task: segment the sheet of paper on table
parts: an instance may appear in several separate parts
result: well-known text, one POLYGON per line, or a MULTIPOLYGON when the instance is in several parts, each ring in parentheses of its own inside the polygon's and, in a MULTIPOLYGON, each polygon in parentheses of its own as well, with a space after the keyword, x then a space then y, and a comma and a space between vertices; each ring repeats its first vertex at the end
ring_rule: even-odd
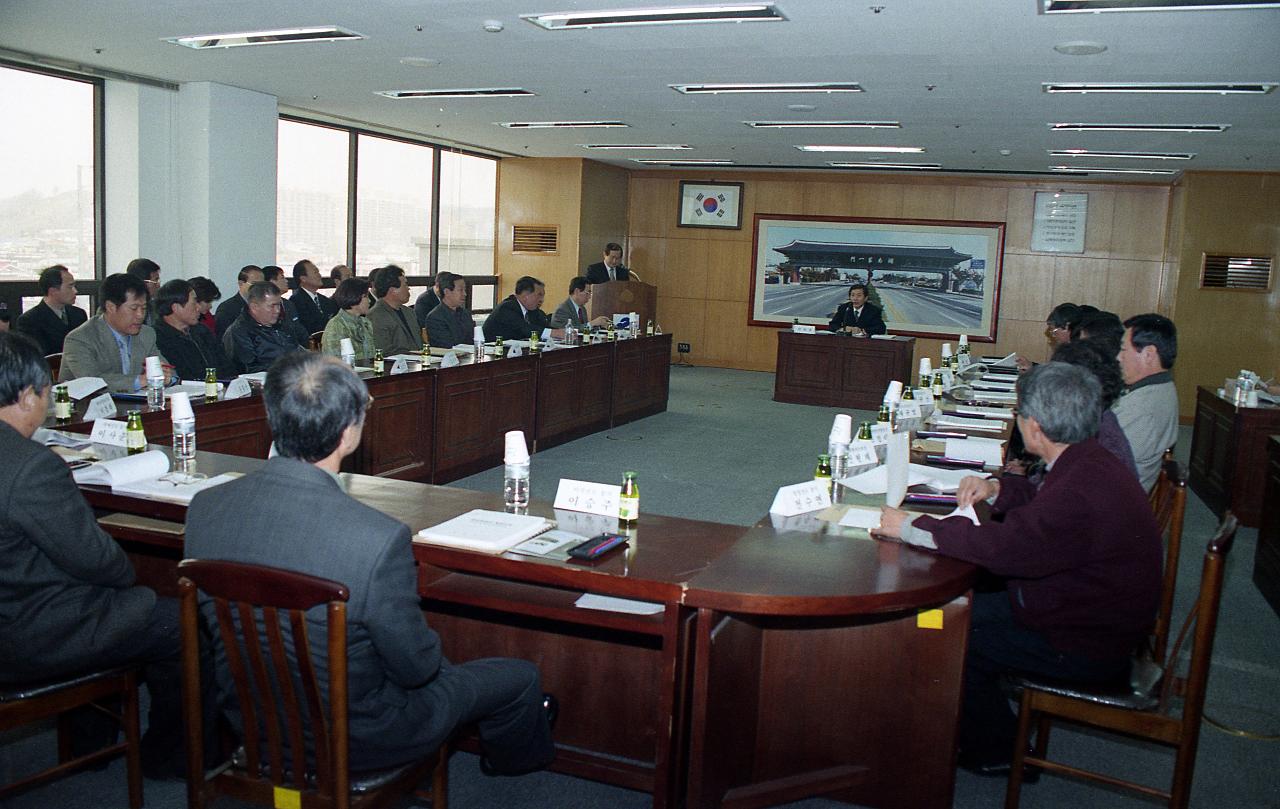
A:
POLYGON ((580 608, 639 615, 652 615, 661 613, 665 609, 663 604, 614 597, 588 593, 584 593, 574 604, 580 608))

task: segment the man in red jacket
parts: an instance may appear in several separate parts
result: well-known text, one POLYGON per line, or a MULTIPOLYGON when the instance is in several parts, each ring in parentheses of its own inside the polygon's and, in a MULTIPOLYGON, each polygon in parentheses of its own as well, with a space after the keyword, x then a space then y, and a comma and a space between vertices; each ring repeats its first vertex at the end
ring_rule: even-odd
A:
POLYGON ((1161 587, 1162 541, 1144 490, 1129 470, 1095 440, 1101 411, 1100 384, 1083 368, 1050 361, 1020 378, 1017 422, 1029 450, 1045 460, 1048 470, 1038 488, 1020 476, 963 479, 957 496, 961 507, 988 499, 993 518, 979 526, 960 516, 944 519, 922 516, 908 522, 906 512, 884 508, 881 533, 976 564, 1005 581, 1004 590, 974 594, 960 734, 960 765, 987 776, 1007 774, 1016 728, 1015 718, 998 684, 1004 673, 1033 673, 1074 681, 1124 680, 1132 653, 1151 628, 1161 587))

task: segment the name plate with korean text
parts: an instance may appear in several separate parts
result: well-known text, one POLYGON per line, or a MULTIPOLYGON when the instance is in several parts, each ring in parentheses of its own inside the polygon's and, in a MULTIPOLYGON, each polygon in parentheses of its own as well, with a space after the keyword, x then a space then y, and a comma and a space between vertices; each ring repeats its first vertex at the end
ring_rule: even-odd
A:
POLYGON ((619 512, 620 486, 561 478, 554 503, 554 508, 616 518, 619 512))
POLYGON ((829 481, 811 480, 801 483, 780 487, 768 513, 787 517, 827 508, 831 503, 829 481))

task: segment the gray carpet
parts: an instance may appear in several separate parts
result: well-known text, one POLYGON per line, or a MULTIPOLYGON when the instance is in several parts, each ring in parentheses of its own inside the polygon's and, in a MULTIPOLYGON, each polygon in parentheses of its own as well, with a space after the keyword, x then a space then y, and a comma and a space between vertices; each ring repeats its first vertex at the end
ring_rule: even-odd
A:
MULTIPOLYGON (((672 367, 670 410, 662 414, 535 454, 532 463, 532 496, 552 500, 560 477, 620 483, 624 470, 637 471, 645 512, 749 525, 766 513, 776 487, 806 479, 825 444, 833 409, 772 403, 773 375, 717 369, 672 367)), ((1251 583, 1256 530, 1241 529, 1229 563, 1206 712, 1229 725, 1280 735, 1280 620, 1251 583)), ((451 805, 457 809, 508 807, 512 809, 638 809, 652 804, 647 795, 557 774, 541 773, 514 779, 489 779, 480 774, 473 755, 456 754, 451 767, 451 805)), ((1236 738, 1206 726, 1201 738, 1192 806, 1280 808, 1280 743, 1236 738)), ((1110 767, 1113 773, 1166 784, 1172 757, 1145 744, 1119 742, 1065 729, 1056 731, 1052 750, 1060 757, 1083 766, 1110 767)), ((104 771, 78 775, 3 803, 6 809, 126 807, 123 766, 117 761, 104 771)), ((1152 807, 1152 802, 1047 775, 1024 789, 1022 805, 1028 809, 1051 807, 1152 807)), ((1193 494, 1189 499, 1175 616, 1179 623, 1197 592, 1203 547, 1217 524, 1213 515, 1193 494)), ((53 757, 52 733, 0 736, 0 780, 7 781, 53 757)), ((959 771, 954 806, 963 809, 1002 806, 1005 781, 979 778, 959 771)), ((146 805, 154 809, 177 809, 186 803, 183 784, 146 782, 146 805)), ((453 485, 488 491, 501 490, 500 468, 466 478, 453 485)), ((793 809, 835 809, 849 805, 821 798, 788 805, 793 809)), ((1183 428, 1177 450, 1184 464, 1190 447, 1190 428, 1183 428)))

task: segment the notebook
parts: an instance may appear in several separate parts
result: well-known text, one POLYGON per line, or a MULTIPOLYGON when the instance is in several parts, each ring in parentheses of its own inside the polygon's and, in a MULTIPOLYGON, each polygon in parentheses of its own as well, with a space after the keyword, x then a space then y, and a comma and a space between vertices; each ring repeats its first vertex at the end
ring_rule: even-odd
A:
POLYGON ((492 554, 500 554, 522 542, 557 527, 555 522, 542 517, 478 509, 474 509, 450 520, 421 530, 414 538, 415 542, 492 554))

